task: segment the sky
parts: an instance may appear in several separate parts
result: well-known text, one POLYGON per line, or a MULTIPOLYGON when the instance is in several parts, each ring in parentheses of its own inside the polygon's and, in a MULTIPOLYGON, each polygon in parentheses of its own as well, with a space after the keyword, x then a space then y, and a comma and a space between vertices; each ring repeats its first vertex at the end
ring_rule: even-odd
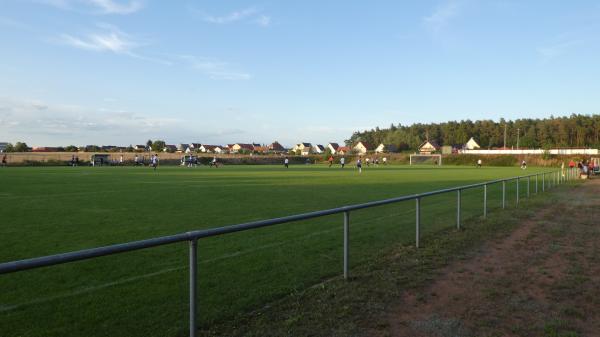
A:
POLYGON ((300 142, 324 144, 347 140, 354 131, 401 124, 455 120, 538 118, 576 114, 600 113, 600 3, 596 1, 477 1, 471 0, 425 1, 192 1, 124 0, 0 0, 0 142, 24 141, 31 146, 143 144, 148 139, 163 139, 169 144, 187 143, 222 144, 241 142, 270 143, 277 140, 287 147, 300 142))

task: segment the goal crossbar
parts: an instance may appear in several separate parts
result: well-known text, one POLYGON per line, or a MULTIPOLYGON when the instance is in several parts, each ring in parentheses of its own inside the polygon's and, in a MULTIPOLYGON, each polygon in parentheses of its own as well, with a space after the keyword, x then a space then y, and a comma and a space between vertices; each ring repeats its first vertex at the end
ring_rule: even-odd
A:
POLYGON ((409 160, 410 165, 415 165, 417 164, 429 162, 431 160, 435 164, 439 166, 443 165, 442 164, 442 155, 440 154, 411 154, 409 160))

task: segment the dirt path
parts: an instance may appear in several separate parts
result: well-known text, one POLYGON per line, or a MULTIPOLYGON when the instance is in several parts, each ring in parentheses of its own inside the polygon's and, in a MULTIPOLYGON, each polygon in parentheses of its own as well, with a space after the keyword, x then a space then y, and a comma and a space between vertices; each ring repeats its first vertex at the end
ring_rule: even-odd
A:
POLYGON ((527 221, 503 241, 487 243, 473 258, 455 262, 443 270, 442 274, 431 286, 420 292, 411 291, 404 294, 389 318, 392 336, 438 336, 442 337, 497 336, 600 336, 600 179, 596 179, 561 196, 558 202, 551 208, 541 210, 533 220, 527 221))

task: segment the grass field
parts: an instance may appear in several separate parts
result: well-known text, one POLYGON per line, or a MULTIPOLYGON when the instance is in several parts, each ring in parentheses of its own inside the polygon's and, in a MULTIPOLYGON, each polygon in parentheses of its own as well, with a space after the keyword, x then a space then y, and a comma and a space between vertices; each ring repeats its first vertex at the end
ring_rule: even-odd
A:
MULTIPOLYGON (((343 169, 317 166, 293 166, 288 170, 275 166, 230 166, 217 169, 164 167, 155 172, 147 168, 119 167, 95 168, 12 168, 0 170, 0 262, 58 253, 249 221, 323 209, 483 181, 549 170, 530 167, 525 173, 518 168, 428 167, 391 166, 365 169, 361 175, 351 168, 343 169)), ((158 248, 0 276, 0 325, 3 336, 176 336, 187 334, 187 245, 182 243, 158 248)), ((204 325, 226 320, 341 273, 342 269, 342 216, 337 215, 203 240, 199 241, 199 321, 204 325)), ((369 263, 369 257, 391 245, 412 244, 414 240, 414 201, 354 212, 351 216, 351 265, 369 263)), ((426 198, 422 202, 422 233, 426 236, 455 225, 455 193, 426 198)), ((480 188, 463 192, 463 218, 481 215, 483 197, 480 188)), ((490 213, 500 207, 501 185, 488 187, 490 213)), ((515 204, 515 186, 512 182, 507 188, 509 206, 515 204)), ((522 188, 521 197, 527 192, 522 188)))

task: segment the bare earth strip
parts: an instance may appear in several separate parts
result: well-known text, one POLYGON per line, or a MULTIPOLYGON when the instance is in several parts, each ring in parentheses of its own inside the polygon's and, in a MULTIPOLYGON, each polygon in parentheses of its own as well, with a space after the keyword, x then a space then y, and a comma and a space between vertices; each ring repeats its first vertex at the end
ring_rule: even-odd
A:
POLYGON ((389 317, 389 336, 439 336, 444 337, 479 336, 600 336, 600 178, 589 182, 578 188, 565 191, 552 206, 542 209, 532 218, 525 221, 509 236, 499 240, 486 243, 473 257, 453 262, 442 270, 441 274, 427 288, 406 290, 392 308, 389 317))

